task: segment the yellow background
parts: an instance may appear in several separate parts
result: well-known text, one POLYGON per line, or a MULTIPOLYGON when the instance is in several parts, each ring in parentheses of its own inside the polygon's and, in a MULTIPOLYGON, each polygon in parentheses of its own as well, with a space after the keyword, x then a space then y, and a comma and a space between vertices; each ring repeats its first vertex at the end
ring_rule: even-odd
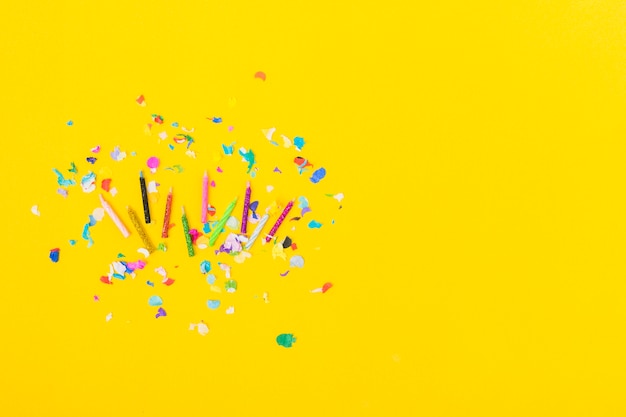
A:
MULTIPOLYGON (((620 1, 455 2, 380 2, 129 2, 55 1, 5 4, 0 19, 3 227, 0 299, 0 414, 10 416, 59 415, 365 415, 485 416, 624 415, 624 258, 625 232, 623 186, 626 8, 620 1), (171 243, 171 252, 151 256, 147 272, 136 280, 106 287, 97 281, 120 250, 133 258, 138 241, 123 241, 108 219, 91 229, 97 245, 87 250, 79 232, 98 199, 74 188, 66 201, 57 195, 52 166, 66 171, 73 159, 83 171, 90 147, 103 145, 102 162, 113 169, 120 202, 128 198, 140 214, 136 174, 149 154, 170 155, 142 130, 151 111, 197 129, 198 160, 181 159, 185 174, 160 173, 162 188, 174 183, 197 228, 200 176, 227 135, 204 118, 218 115, 234 125, 237 146, 254 145, 265 170, 279 154, 288 169, 293 153, 270 146, 259 131, 275 125, 280 133, 305 136, 307 157, 330 172, 319 189, 347 195, 341 213, 332 199, 318 198, 317 207, 326 224, 319 234, 301 233, 307 266, 281 279, 285 264, 256 248, 255 258, 232 270, 241 288, 233 297, 236 315, 214 314, 203 305, 209 291, 198 269, 200 254, 190 264, 180 243, 171 243), (169 317, 155 321, 145 301, 152 292, 142 281, 160 263, 178 282, 162 294, 169 317), (116 144, 139 155, 114 166, 107 153, 116 144), (291 350, 277 347, 274 337, 290 331, 299 339, 291 350), (205 319, 212 330, 205 338, 187 330, 188 323, 205 319), (53 265, 47 258, 49 248, 61 246, 61 262, 53 265), (336 285, 324 295, 307 292, 328 280, 336 285), (140 109, 133 100, 143 93, 149 106, 140 109), (268 74, 265 84, 251 76, 260 69, 268 74), (32 204, 40 204, 41 218, 30 214, 32 204), (269 290, 269 305, 258 297, 269 290)), ((234 174, 211 191, 216 204, 225 205, 246 179, 234 174)), ((275 184, 277 199, 315 192, 305 180, 275 184)), ((263 187, 273 181, 258 174, 254 192, 269 202, 263 187)), ((243 171, 237 156, 230 161, 233 173, 243 171)), ((154 217, 161 217, 163 191, 154 217)))

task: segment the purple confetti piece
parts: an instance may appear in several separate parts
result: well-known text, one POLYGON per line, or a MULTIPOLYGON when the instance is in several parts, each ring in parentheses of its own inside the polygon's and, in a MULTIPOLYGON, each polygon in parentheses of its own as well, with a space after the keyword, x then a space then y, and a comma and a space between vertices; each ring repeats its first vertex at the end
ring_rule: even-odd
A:
POLYGON ((288 275, 290 271, 290 270, 285 271, 287 272, 281 273, 280 272, 280 276, 284 277, 288 275))
POLYGON ((163 317, 167 316, 167 314, 165 310, 161 307, 158 310, 156 316, 155 314, 155 318, 163 317))
POLYGON ((282 171, 277 167, 275 167, 273 171, 273 172, 282 173, 282 171))
POLYGON ((313 211, 309 208, 311 207, 304 207, 301 212, 301 216, 303 217, 306 213, 313 211))

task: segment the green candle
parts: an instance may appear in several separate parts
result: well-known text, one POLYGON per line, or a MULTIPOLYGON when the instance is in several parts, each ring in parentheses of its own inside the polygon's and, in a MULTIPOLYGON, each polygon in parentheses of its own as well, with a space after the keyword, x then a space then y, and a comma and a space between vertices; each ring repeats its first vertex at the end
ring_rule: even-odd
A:
POLYGON ((182 208, 182 221, 183 229, 185 236, 188 253, 189 256, 192 257, 194 256, 194 250, 192 244, 192 240, 191 236, 189 232, 189 226, 187 218, 185 212, 184 205, 182 208))
POLYGON ((226 223, 235 207, 237 200, 237 196, 229 205, 226 210, 223 216, 222 216, 213 230, 209 240, 209 246, 213 246, 226 223))

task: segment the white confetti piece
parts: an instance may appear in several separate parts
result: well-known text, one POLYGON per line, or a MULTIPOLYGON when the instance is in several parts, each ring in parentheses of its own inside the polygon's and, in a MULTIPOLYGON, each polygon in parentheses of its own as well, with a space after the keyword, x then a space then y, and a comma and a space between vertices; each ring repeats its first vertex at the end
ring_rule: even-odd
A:
POLYGON ((163 140, 167 139, 168 136, 166 132, 164 131, 163 131, 158 134, 158 135, 161 140, 163 140))
POLYGON ((263 299, 265 303, 269 303, 269 297, 268 292, 264 292, 263 295, 263 299))
POLYGON ((144 255, 145 258, 148 258, 150 255, 149 251, 145 248, 140 248, 136 251, 139 253, 143 255, 144 255))
POLYGON ((39 216, 40 216, 40 214, 38 205, 35 205, 31 207, 31 211, 34 215, 39 216))
POLYGON ((192 150, 187 150, 185 154, 191 158, 195 159, 196 157, 196 155, 194 151, 192 150))
POLYGON ((106 322, 109 322, 112 318, 113 317, 112 313, 108 313, 105 318, 106 322))
POLYGON ((270 185, 267 185, 266 187, 266 191, 269 193, 273 191, 274 190, 274 186, 270 185))
POLYGON ((292 143, 290 139, 286 136, 281 134, 282 135, 280 135, 283 140, 283 144, 285 148, 287 148, 291 147, 292 143))
POLYGON ((157 193, 158 191, 157 187, 160 185, 160 184, 153 180, 148 183, 148 188, 147 186, 148 192, 149 193, 157 193))
POLYGON ((262 132, 265 137, 270 141, 272 140, 272 137, 276 129, 275 127, 271 127, 273 128, 266 129, 262 129, 262 132))
POLYGON ((226 314, 230 315, 235 313, 235 309, 234 306, 229 306, 226 310, 226 314))
POLYGON ((343 193, 339 193, 337 194, 336 194, 332 197, 334 198, 339 202, 340 202, 344 199, 344 195, 343 193))
POLYGON ((117 195, 118 191, 116 187, 114 187, 109 190, 110 194, 114 197, 117 195))
POLYGON ((238 229, 239 225, 239 222, 237 218, 233 216, 231 216, 226 223, 226 226, 231 229, 234 230, 238 229))
POLYGON ((195 324, 191 323, 189 329, 191 331, 198 329, 197 330, 200 335, 204 336, 208 334, 209 330, 208 326, 205 323, 201 322, 197 324, 195 324))
POLYGON ((99 207, 95 209, 94 210, 92 214, 92 215, 97 222, 101 221, 104 217, 105 212, 103 208, 101 207, 99 207))

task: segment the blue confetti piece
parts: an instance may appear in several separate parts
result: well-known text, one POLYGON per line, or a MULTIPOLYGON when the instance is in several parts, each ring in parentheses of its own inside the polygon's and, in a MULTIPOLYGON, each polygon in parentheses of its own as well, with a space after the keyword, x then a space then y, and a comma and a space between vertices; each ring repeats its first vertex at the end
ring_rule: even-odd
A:
POLYGON ((270 141, 270 145, 271 144, 275 146, 279 146, 279 144, 278 143, 274 141, 270 141))
POLYGON ((95 163, 97 160, 97 158, 93 157, 88 157, 87 156, 86 161, 92 164, 96 164, 95 163))
POLYGON ((89 226, 91 227, 96 225, 97 224, 97 220, 93 217, 94 216, 90 214, 89 217, 89 226))
POLYGON ((314 229, 318 229, 322 227, 322 223, 320 223, 314 220, 311 220, 308 225, 309 228, 314 229))
POLYGON ((161 306, 163 302, 161 298, 159 296, 155 295, 154 295, 150 297, 148 301, 148 304, 153 307, 157 306, 161 306))
POLYGON ((61 251, 57 248, 50 250, 49 256, 50 260, 54 263, 57 263, 59 260, 60 252, 61 251))
POLYGON ((179 127, 179 123, 178 122, 174 122, 170 125, 173 127, 177 128, 179 127))
POLYGON ((67 126, 73 126, 74 122, 71 120, 70 120, 66 122, 67 126))
POLYGON ((171 151, 173 151, 175 149, 174 145, 170 144, 168 146, 171 151))
POLYGON ((251 211, 256 212, 257 208, 258 210, 259 201, 252 201, 254 202, 250 203, 249 208, 251 211))
POLYGON ((326 171, 324 168, 320 168, 314 172, 310 178, 311 182, 315 184, 322 180, 326 175, 326 171))
POLYGON ((111 276, 114 278, 122 280, 125 280, 125 276, 121 274, 117 273, 115 273, 111 276))
POLYGON ((129 154, 134 157, 135 156, 137 155, 135 151, 133 151, 129 154))
POLYGON ((146 284, 152 287, 154 287, 155 284, 151 281, 147 280, 149 281, 146 281, 146 284))
POLYGON ((203 260, 200 265, 200 271, 202 274, 206 274, 211 271, 211 264, 209 261, 203 260))
POLYGON ((220 300, 208 300, 207 302, 207 306, 208 308, 213 310, 217 309, 220 305, 221 304, 220 300))
POLYGON ((53 172, 57 175, 57 182, 59 186, 65 187, 72 186, 76 185, 76 184, 75 180, 71 179, 65 179, 62 173, 55 168, 53 168, 53 172))
POLYGON ((239 154, 248 164, 248 168, 247 173, 251 173, 250 172, 255 163, 255 156, 252 150, 251 149, 246 151, 243 147, 239 150, 239 154))
POLYGON ((208 274, 206 280, 209 285, 213 285, 214 284, 216 280, 216 276, 213 274, 208 274))
POLYGON ((72 239, 70 241, 69 239, 69 243, 72 247, 73 246, 77 243, 76 240, 72 239))
POLYGON ((213 117, 212 120, 212 122, 217 124, 222 122, 222 118, 220 117, 213 117))
POLYGON ((226 156, 230 156, 233 155, 234 149, 234 143, 229 146, 222 144, 223 151, 226 156))
POLYGON ((94 242, 90 234, 89 227, 90 229, 90 224, 88 223, 84 226, 82 234, 82 238, 88 242, 88 248, 92 246, 94 242))
POLYGON ((299 208, 303 209, 309 207, 309 203, 306 197, 304 196, 300 196, 298 199, 298 204, 299 208))
POLYGON ((203 224, 203 233, 209 233, 211 232, 211 228, 209 222, 203 224))
POLYGON ((294 144, 296 148, 300 151, 301 151, 305 144, 304 138, 300 137, 295 137, 293 141, 294 144))

